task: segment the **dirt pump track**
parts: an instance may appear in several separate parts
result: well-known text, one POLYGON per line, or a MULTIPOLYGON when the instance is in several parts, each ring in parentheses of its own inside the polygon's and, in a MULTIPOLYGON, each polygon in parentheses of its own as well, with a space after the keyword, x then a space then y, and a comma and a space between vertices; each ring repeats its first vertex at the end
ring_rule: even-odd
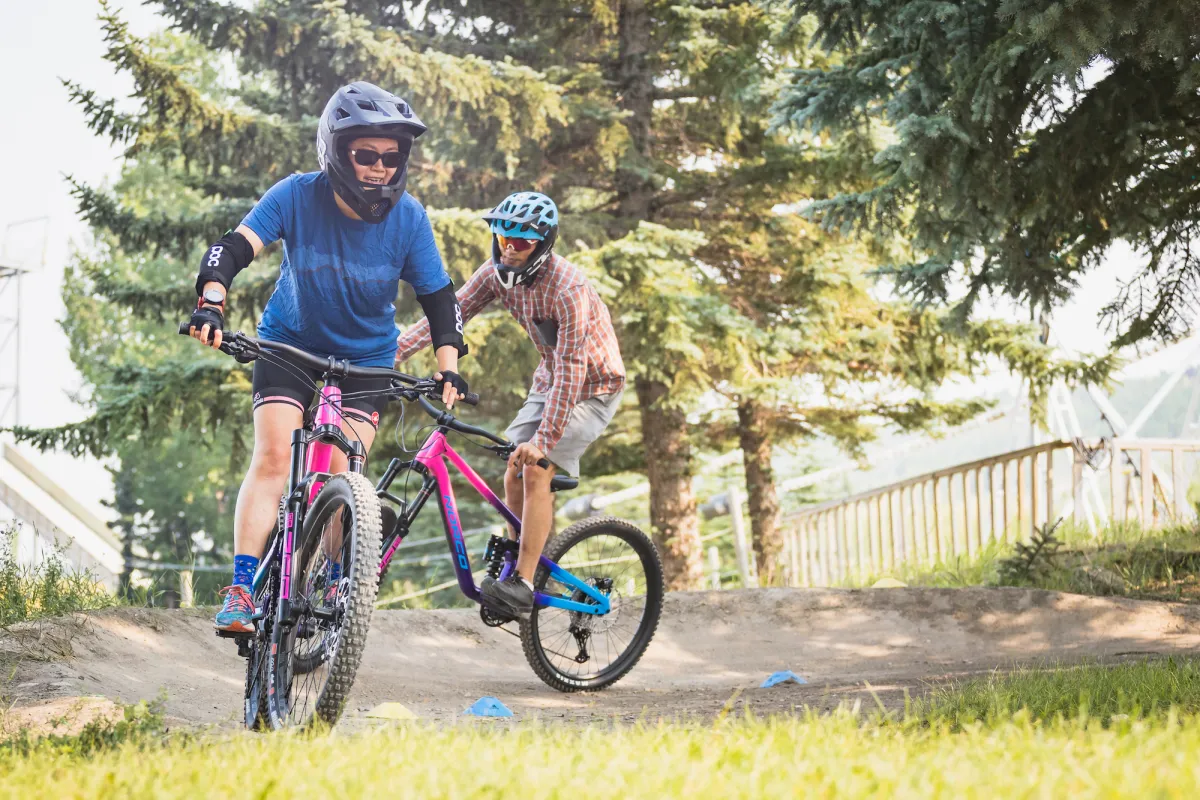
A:
MULTIPOLYGON (((906 691, 918 694, 931 682, 1034 662, 1072 662, 1200 653, 1200 606, 1084 596, 1028 589, 902 589, 850 590, 773 589, 668 593, 661 626, 648 652, 633 672, 608 691, 562 695, 539 682, 525 662, 517 639, 483 625, 474 610, 376 610, 343 725, 362 725, 364 711, 386 701, 399 701, 424 720, 460 720, 463 709, 484 694, 499 697, 521 718, 577 723, 671 719, 708 718, 727 706, 766 715, 805 706, 826 708, 848 699, 897 705, 906 691), (786 668, 803 676, 810 683, 758 689, 767 674, 786 668)), ((0 633, 0 663, 12 677, 0 690, 11 715, 31 722, 57 714, 73 702, 95 708, 97 696, 124 703, 166 696, 166 716, 179 725, 239 726, 244 665, 232 644, 213 635, 210 610, 116 609, 95 614, 18 625, 0 633)))

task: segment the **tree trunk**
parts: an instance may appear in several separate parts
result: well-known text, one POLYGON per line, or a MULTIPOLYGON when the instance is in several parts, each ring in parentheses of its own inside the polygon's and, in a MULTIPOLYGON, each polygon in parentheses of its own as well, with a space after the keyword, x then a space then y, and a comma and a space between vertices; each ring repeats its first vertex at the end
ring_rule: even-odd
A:
POLYGON ((618 194, 618 217, 624 225, 631 228, 642 220, 650 221, 650 206, 655 190, 650 175, 651 124, 653 113, 653 75, 648 60, 652 28, 646 0, 624 0, 620 5, 618 37, 619 41, 619 56, 616 79, 620 90, 619 100, 621 108, 630 114, 623 122, 630 135, 630 147, 616 173, 615 182, 618 194))
POLYGON ((760 586, 781 585, 783 576, 781 560, 783 538, 779 518, 780 507, 771 465, 772 449, 765 410, 757 401, 747 400, 738 405, 738 433, 743 455, 753 542, 760 586))
POLYGON ((635 384, 641 411, 643 438, 647 463, 647 474, 650 487, 650 512, 652 537, 661 554, 667 589, 680 590, 699 588, 703 579, 703 568, 696 503, 691 484, 692 458, 684 414, 681 410, 664 408, 657 402, 666 395, 668 388, 664 383, 638 377, 635 384))
MULTIPOLYGON (((661 381, 640 377, 634 380, 640 408, 650 494, 651 534, 662 556, 666 583, 671 591, 701 587, 703 571, 696 504, 691 485, 692 457, 684 412, 663 407, 659 401, 667 395, 668 385, 661 381)), ((651 162, 654 77, 649 59, 652 26, 646 0, 624 0, 620 4, 618 29, 619 55, 615 76, 621 109, 629 113, 624 122, 630 136, 630 143, 615 177, 620 227, 631 229, 643 220, 651 221, 651 201, 655 193, 651 162)))

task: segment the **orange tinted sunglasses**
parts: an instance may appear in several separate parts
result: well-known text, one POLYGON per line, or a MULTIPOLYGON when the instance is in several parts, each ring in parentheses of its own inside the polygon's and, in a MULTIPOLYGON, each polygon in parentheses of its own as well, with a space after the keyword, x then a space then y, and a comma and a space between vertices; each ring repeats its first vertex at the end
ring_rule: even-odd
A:
POLYGON ((497 234, 498 243, 501 250, 505 250, 511 245, 515 251, 522 252, 532 249, 536 246, 537 241, 532 239, 507 237, 497 234))

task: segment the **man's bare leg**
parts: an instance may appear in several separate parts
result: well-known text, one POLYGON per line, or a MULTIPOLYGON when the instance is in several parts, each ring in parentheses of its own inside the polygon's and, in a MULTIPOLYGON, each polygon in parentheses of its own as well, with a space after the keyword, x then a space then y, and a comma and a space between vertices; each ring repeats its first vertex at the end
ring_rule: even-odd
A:
POLYGON ((555 471, 528 464, 523 470, 523 500, 521 520, 522 528, 517 566, 517 570, 521 577, 532 583, 539 559, 550 532, 553 513, 553 497, 549 487, 555 471))
MULTIPOLYGON (((505 493, 505 504, 517 516, 518 520, 523 519, 524 509, 524 484, 520 468, 509 464, 506 470, 504 479, 505 493)), ((517 533, 513 526, 507 525, 509 538, 513 540, 517 539, 517 533)))

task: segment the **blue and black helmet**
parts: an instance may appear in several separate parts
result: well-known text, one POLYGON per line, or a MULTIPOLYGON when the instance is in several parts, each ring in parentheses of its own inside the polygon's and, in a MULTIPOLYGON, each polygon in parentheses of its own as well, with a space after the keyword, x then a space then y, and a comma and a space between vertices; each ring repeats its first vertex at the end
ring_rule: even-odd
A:
POLYGON ((328 176, 336 192, 363 220, 374 223, 382 222, 406 190, 408 157, 413 141, 426 131, 427 127, 403 99, 370 83, 359 81, 340 88, 329 100, 318 123, 317 154, 320 167, 328 176), (403 162, 387 185, 379 186, 359 182, 350 160, 349 145, 355 138, 378 137, 394 139, 403 155, 403 162))
POLYGON ((492 246, 492 259, 502 286, 507 289, 532 283, 551 254, 559 230, 559 215, 557 207, 553 200, 541 192, 523 191, 511 194, 482 218, 487 221, 493 235, 492 246), (503 265, 497 236, 538 240, 538 244, 524 266, 519 269, 513 269, 503 265))

